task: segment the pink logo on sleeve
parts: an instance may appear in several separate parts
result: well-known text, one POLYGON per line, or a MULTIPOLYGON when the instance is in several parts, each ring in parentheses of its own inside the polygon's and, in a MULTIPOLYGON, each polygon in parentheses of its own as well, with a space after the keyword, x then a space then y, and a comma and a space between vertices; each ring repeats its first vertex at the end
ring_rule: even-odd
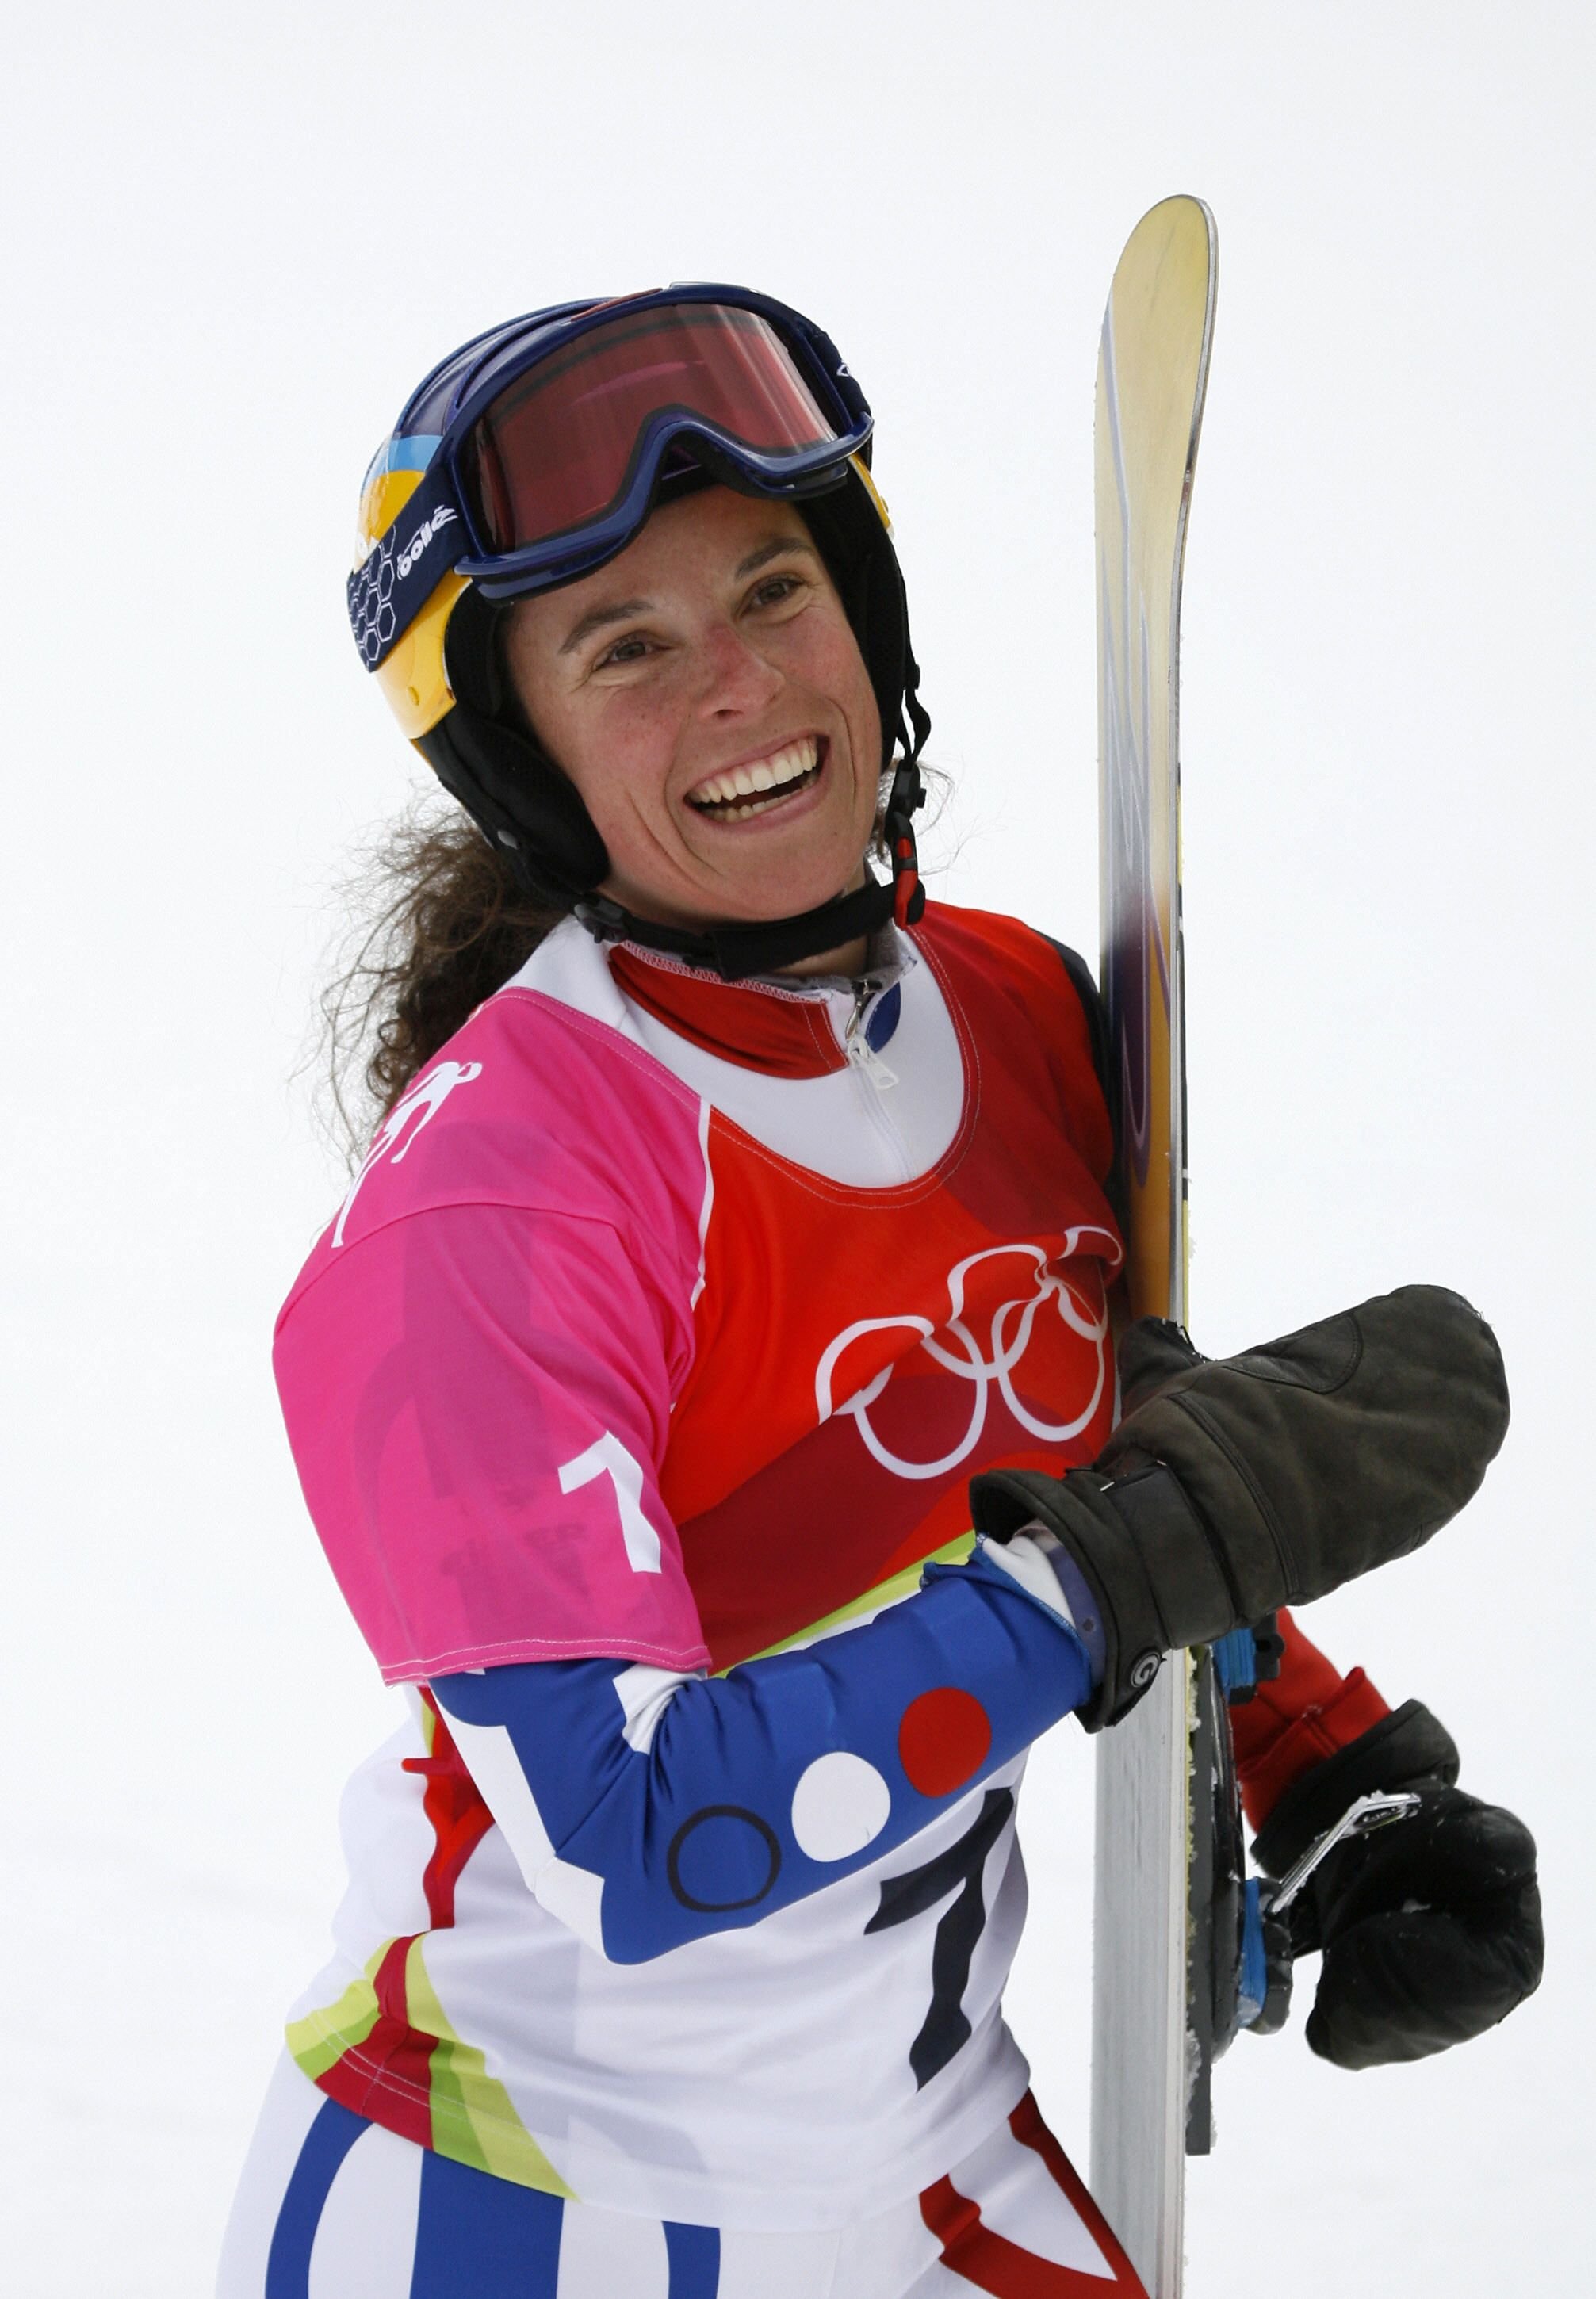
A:
POLYGON ((453 1059, 438 1062, 409 1089, 387 1116, 353 1182, 339 1211, 329 1242, 334 1249, 343 1245, 345 1227, 359 1191, 372 1169, 387 1157, 389 1163, 400 1163, 423 1127, 457 1087, 478 1077, 484 1066, 478 1061, 461 1062, 453 1059), (409 1128, 409 1134, 401 1146, 395 1147, 409 1128))

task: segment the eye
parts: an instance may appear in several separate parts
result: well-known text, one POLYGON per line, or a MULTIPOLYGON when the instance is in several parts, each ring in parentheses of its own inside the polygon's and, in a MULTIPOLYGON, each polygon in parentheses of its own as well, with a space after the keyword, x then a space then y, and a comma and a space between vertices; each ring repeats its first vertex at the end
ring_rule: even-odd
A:
POLYGON ((593 667, 595 670, 611 667, 621 667, 644 659, 650 650, 650 643, 643 633, 629 633, 614 642, 599 655, 593 667))
POLYGON ((752 594, 750 603, 754 608, 775 607, 784 603, 806 586, 802 578, 795 573, 786 572, 769 575, 761 579, 752 594))

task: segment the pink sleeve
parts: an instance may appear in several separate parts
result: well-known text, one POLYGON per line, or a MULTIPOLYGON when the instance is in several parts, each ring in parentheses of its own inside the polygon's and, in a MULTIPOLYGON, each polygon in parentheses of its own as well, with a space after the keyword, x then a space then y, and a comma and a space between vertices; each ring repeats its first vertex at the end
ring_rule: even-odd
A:
POLYGON ((699 1100, 622 1033, 552 998, 511 986, 486 1002, 392 1108, 279 1317, 274 1361, 287 1430, 310 1512, 343 1592, 388 1682, 539 1658, 615 1656, 679 1670, 705 1665, 709 1654, 658 1481, 672 1406, 693 1360, 692 1301, 700 1274, 709 1179, 699 1100))
POLYGON ((656 1475, 669 1426, 669 1313, 615 1227, 597 1219, 476 1202, 430 1206, 350 1242, 292 1301, 278 1329, 275 1370, 305 1499, 345 1596, 388 1682, 504 1663, 608 1655, 684 1670, 710 1659, 656 1475))

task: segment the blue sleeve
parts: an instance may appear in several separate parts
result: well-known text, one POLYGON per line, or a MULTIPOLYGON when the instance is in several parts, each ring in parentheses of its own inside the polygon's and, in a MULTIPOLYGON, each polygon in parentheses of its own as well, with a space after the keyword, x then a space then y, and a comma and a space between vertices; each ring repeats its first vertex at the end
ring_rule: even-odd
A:
POLYGON ((1090 1663, 1075 1629, 977 1548, 968 1565, 929 1567, 921 1589, 869 1623, 796 1651, 743 1664, 721 1678, 682 1677, 606 1659, 509 1665, 432 1679, 430 1686, 465 1761, 536 1896, 612 1962, 639 1963, 716 1930, 750 1926, 894 1850, 1090 1695, 1090 1663))

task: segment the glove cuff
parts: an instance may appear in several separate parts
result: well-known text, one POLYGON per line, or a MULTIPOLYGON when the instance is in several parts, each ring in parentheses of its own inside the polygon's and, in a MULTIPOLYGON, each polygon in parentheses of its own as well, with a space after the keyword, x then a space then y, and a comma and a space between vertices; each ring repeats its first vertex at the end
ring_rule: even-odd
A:
POLYGON ((1163 1647, 1156 1632, 1142 1640, 1157 1646, 1152 1658, 1143 1669, 1143 1681, 1128 1699, 1120 1700, 1121 1656, 1126 1641, 1125 1630, 1077 1525, 1072 1539, 1068 1520, 1077 1514, 1065 1480, 1033 1471, 1001 1470, 981 1473, 971 1481, 969 1492, 973 1525, 987 1541, 1001 1547, 1040 1524, 1059 1541, 1093 1598, 1103 1662, 1090 1700, 1076 1712, 1085 1730, 1095 1731, 1121 1714, 1153 1681, 1163 1647))
POLYGON ((1091 1732, 1118 1721, 1149 1689, 1167 1651, 1210 1639, 1235 1625, 1234 1601, 1214 1551, 1178 1481, 1160 1464, 1132 1459, 1127 1451, 1124 1474, 1112 1481, 1091 1470, 1072 1471, 1060 1480, 1026 1471, 998 1470, 976 1477, 969 1489, 974 1523, 987 1539, 1003 1543, 1039 1521, 1060 1542, 1093 1597, 1104 1639, 1103 1673, 1090 1703, 1076 1713, 1091 1732))
POLYGON ((1459 1769, 1459 1753, 1449 1731, 1421 1703, 1410 1699, 1338 1752, 1313 1767, 1284 1793, 1253 1842, 1254 1859, 1265 1874, 1278 1879, 1319 1835, 1334 1824, 1358 1797, 1378 1790, 1397 1791, 1427 1781, 1455 1785, 1459 1769))

